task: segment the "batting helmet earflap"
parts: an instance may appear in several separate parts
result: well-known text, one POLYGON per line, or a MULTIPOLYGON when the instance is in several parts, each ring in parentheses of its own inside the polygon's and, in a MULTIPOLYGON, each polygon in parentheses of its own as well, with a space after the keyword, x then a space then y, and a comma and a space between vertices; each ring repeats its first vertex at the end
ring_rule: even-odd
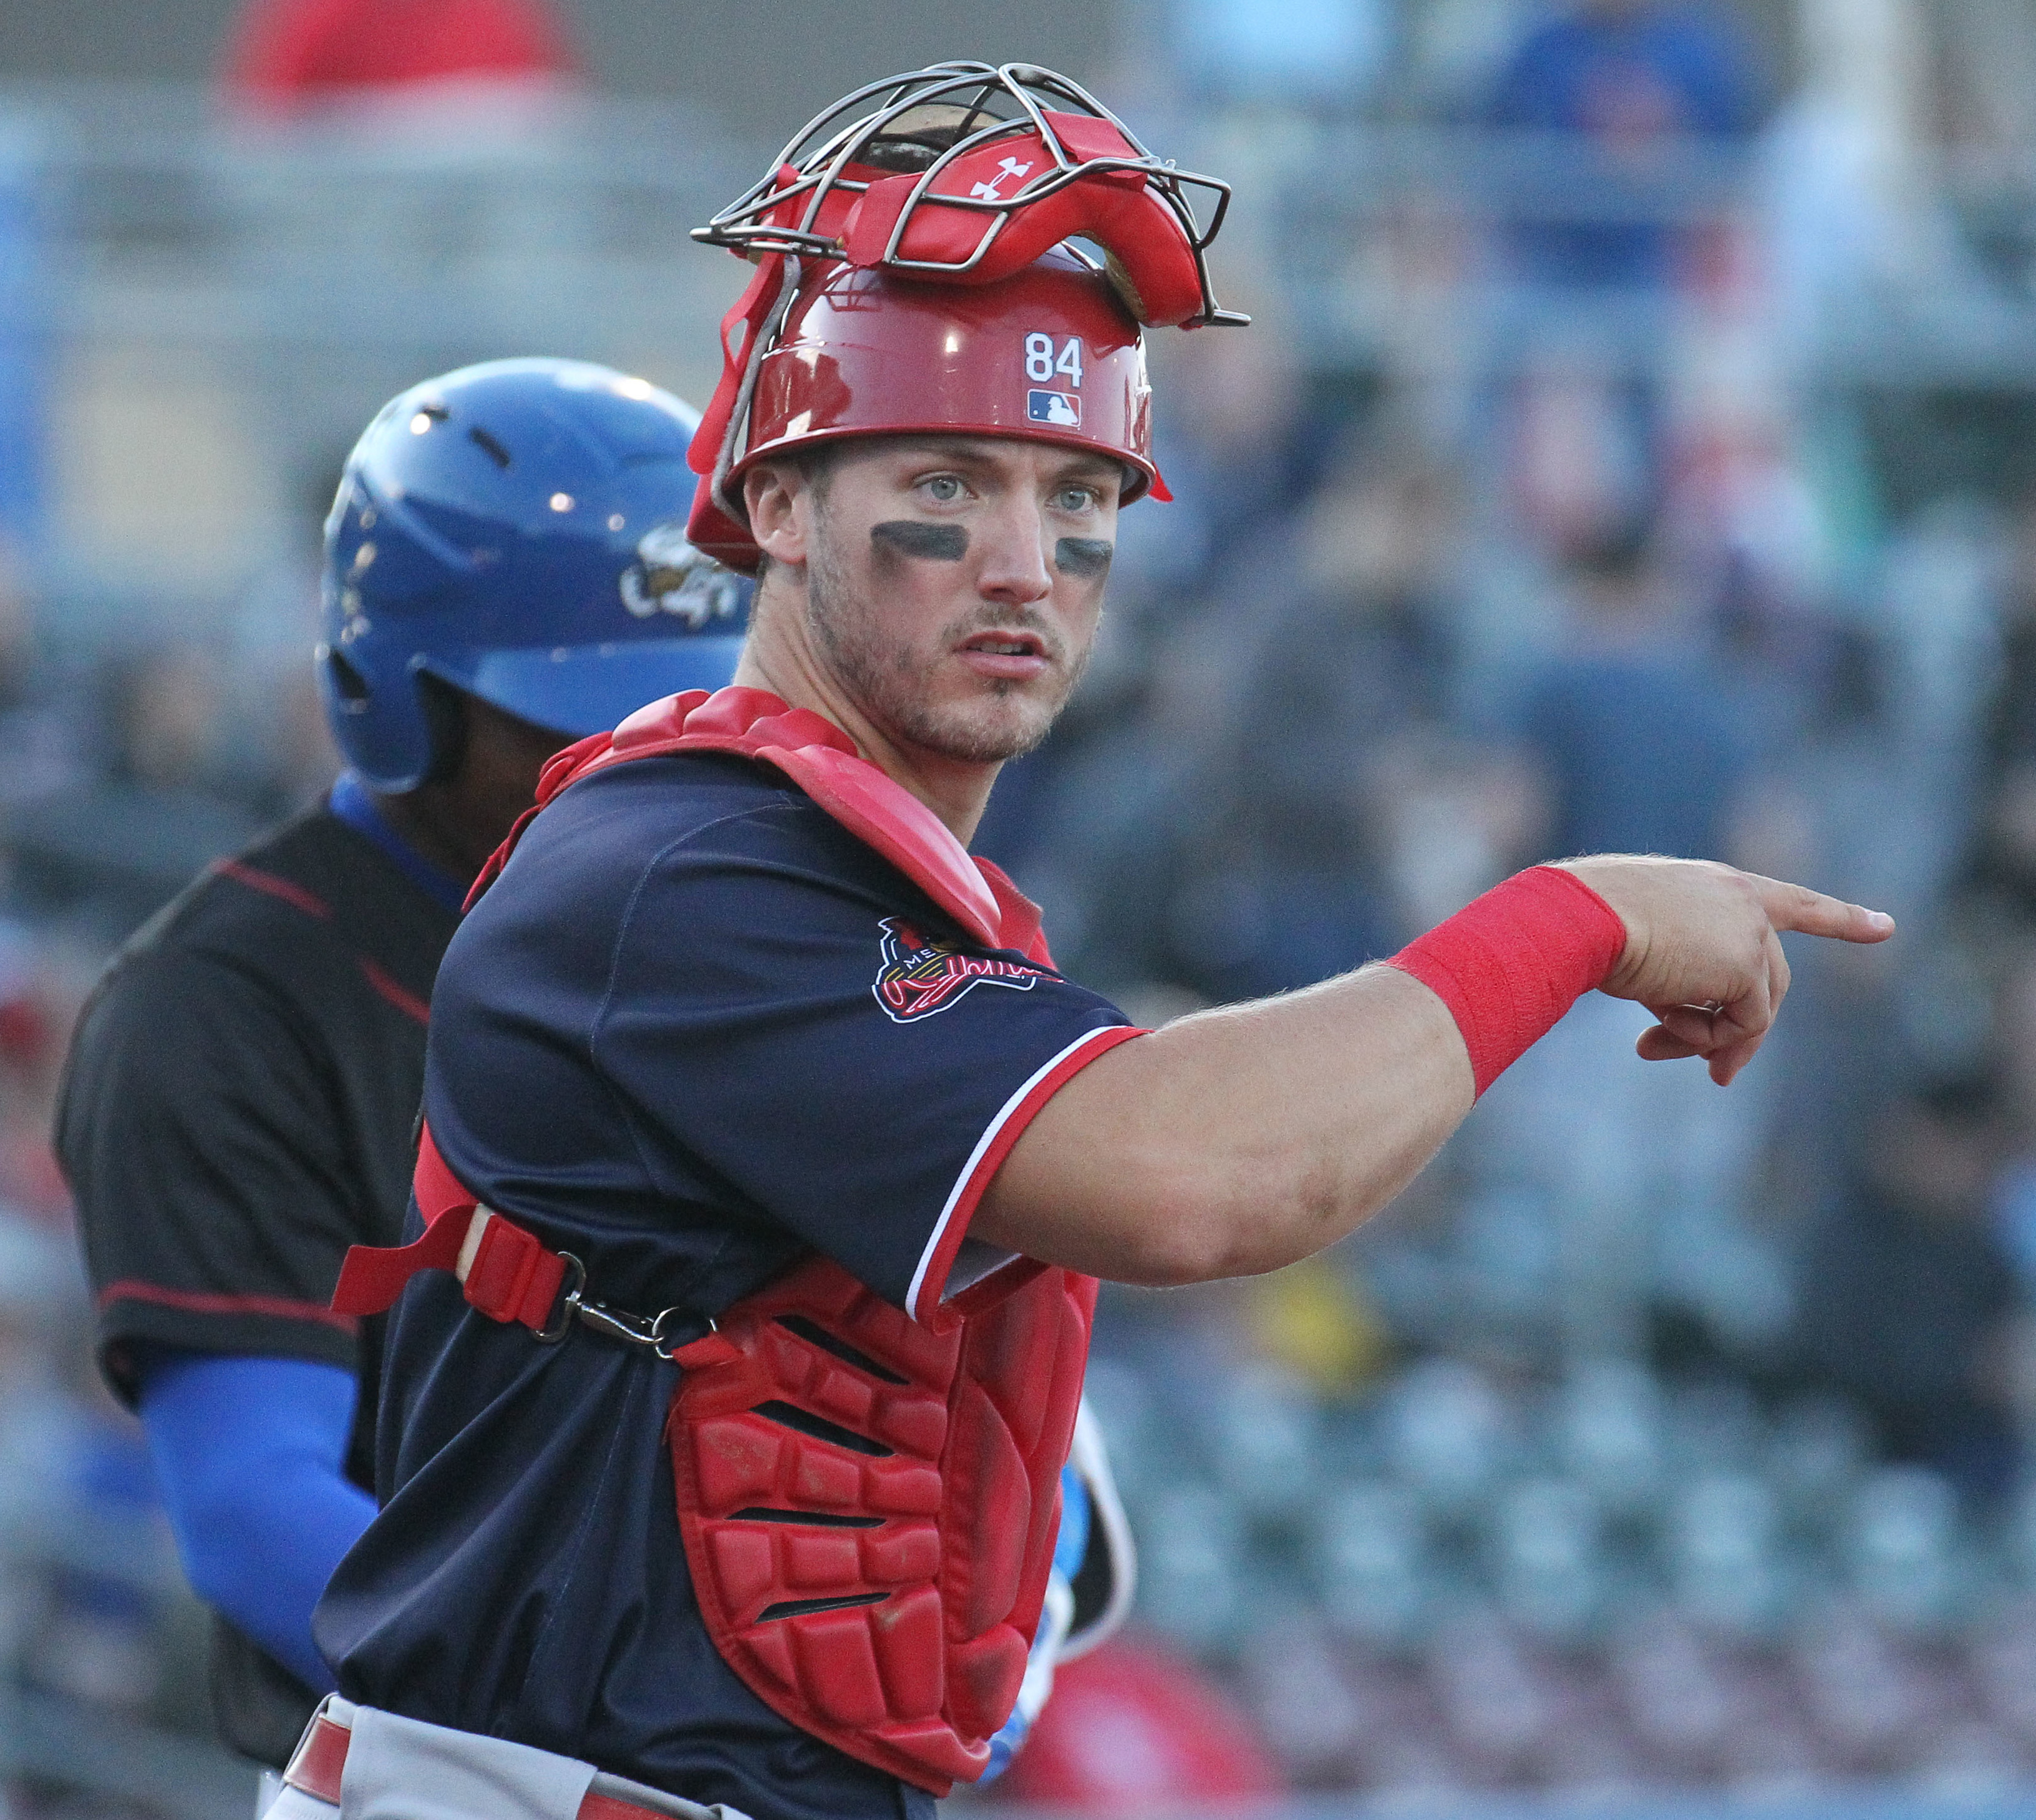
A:
POLYGON ((685 454, 699 418, 689 405, 643 381, 588 362, 521 358, 472 365, 412 387, 383 408, 349 455, 326 526, 318 672, 329 722, 349 763, 375 789, 398 793, 426 781, 449 756, 426 676, 560 734, 581 737, 610 728, 644 703, 685 688, 721 687, 731 680, 746 623, 748 585, 694 548, 683 531, 692 481, 685 454))

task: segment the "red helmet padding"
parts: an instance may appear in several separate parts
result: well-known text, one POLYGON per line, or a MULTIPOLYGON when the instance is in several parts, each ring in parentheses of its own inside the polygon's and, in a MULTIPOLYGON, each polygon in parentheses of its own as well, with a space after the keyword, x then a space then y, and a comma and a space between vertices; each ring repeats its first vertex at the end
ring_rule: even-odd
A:
POLYGON ((688 462, 696 473, 711 476, 726 438, 750 348, 775 303, 787 269, 782 256, 773 254, 762 259, 742 294, 724 315, 719 331, 724 364, 722 376, 688 447, 688 462))
MULTIPOLYGON (((724 316, 720 329, 724 371, 689 448, 689 463, 696 474, 711 475, 724 444, 749 349, 776 303, 786 269, 782 254, 763 256, 747 288, 724 316)), ((822 196, 810 232, 838 236, 850 209, 860 198, 859 192, 831 187, 822 196)), ((810 204, 811 191, 786 196, 771 209, 768 219, 775 226, 799 230, 810 204)), ((781 188, 797 183, 800 175, 794 167, 781 165, 775 180, 781 188)), ((865 181, 882 173, 850 164, 843 174, 865 181)), ((725 524, 733 525, 724 511, 719 514, 725 524)), ((801 275, 813 269, 802 264, 801 275)))
MULTIPOLYGON (((811 187, 788 195, 771 209, 767 218, 773 225, 789 229, 802 229, 839 240, 849 215, 860 198, 861 191, 835 184, 826 187, 811 224, 805 220, 813 197, 811 187)), ((851 164, 843 167, 840 177, 865 185, 882 178, 884 171, 851 164)), ((787 188, 800 182, 800 171, 789 164, 779 168, 776 182, 779 188, 787 188)))
MULTIPOLYGON (((885 272, 834 264, 805 287, 758 370, 744 447, 730 466, 730 481, 773 452, 855 435, 918 433, 1000 435, 1094 450, 1131 470, 1125 503, 1159 488, 1150 451, 1149 395, 1141 337, 1106 279, 1065 251, 1052 251, 995 286, 919 283, 885 272), (1043 334, 1057 351, 1080 341, 1080 385, 1069 372, 1027 373, 1027 338, 1043 334), (1031 413, 1034 393, 1059 393, 1076 414, 1076 423, 1041 421, 1031 413)), ((746 530, 712 494, 711 477, 698 492, 688 534, 696 545, 733 568, 754 570, 759 555, 746 530)), ((692 450, 696 471, 712 469, 743 371, 739 353, 730 360, 692 450)), ((737 310, 759 321, 768 313, 779 280, 764 269, 737 310)))
MULTIPOLYGON (((1176 214, 1150 191, 1142 172, 1096 171, 1035 201, 1016 200, 1054 168, 1054 161, 1037 130, 996 139, 961 156, 941 171, 911 212, 895 255, 899 259, 960 266, 990 239, 981 261, 965 272, 939 274, 947 281, 981 286, 1010 277, 1065 239, 1086 237, 1113 253, 1136 292, 1139 319, 1157 326, 1178 325, 1203 308, 1202 284, 1193 247, 1176 214), (1000 190, 1017 202, 1005 218, 983 208, 942 205, 941 197, 996 200, 1000 190)), ((843 243, 849 263, 863 268, 883 264, 894 229, 922 179, 903 174, 880 179, 846 211, 843 243)), ((1137 152, 1109 121, 1051 112, 1046 116, 1067 150, 1081 158, 1135 158, 1137 152)))

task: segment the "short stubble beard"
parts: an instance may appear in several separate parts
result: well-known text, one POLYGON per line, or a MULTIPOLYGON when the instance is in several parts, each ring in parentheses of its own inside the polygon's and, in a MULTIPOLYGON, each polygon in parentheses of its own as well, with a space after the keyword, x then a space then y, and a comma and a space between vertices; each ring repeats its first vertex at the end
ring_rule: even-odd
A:
POLYGON ((1035 750, 1044 740, 1087 665, 1089 648, 1069 664, 1064 639, 1031 608, 1001 608, 988 602, 943 628, 932 658, 919 663, 907 646, 883 637, 865 600, 859 597, 822 523, 817 529, 807 564, 805 617, 813 644, 866 714, 903 741, 954 762, 978 764, 1001 763, 1035 750), (981 710, 1017 695, 1020 684, 995 681, 976 703, 939 707, 929 702, 926 686, 933 670, 958 639, 993 628, 1030 631, 1040 638, 1053 663, 1064 668, 1066 684, 1050 703, 1019 700, 1014 716, 984 715, 981 710))

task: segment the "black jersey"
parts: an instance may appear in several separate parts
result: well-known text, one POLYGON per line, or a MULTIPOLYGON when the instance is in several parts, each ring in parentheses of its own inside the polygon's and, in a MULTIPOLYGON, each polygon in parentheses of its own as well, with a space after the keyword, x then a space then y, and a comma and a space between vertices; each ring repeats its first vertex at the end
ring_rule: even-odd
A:
MULTIPOLYGON (((380 1335, 327 1306, 347 1248, 396 1242, 409 1196, 430 990, 458 917, 371 838, 323 808, 304 814, 195 882, 125 944, 83 1010, 68 1062, 56 1120, 56 1148, 73 1191, 97 1309, 97 1358, 109 1385, 130 1405, 138 1389, 136 1349, 153 1344, 202 1352, 316 1360, 358 1371, 362 1388, 347 1471, 370 1490, 380 1335)), ((215 1633, 213 1696, 222 1736, 263 1761, 282 1762, 316 1704, 312 1691, 222 1619, 215 1633)))

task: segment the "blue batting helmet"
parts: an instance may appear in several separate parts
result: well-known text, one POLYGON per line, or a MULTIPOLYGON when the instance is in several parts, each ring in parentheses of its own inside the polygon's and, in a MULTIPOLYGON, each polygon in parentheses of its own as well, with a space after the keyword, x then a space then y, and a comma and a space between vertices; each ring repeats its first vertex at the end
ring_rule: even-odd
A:
POLYGON ((684 688, 721 687, 731 680, 746 621, 749 585, 695 551, 684 534, 694 484, 685 458, 699 415, 681 400, 640 380, 588 362, 530 358, 473 364, 410 388, 383 409, 350 454, 326 527, 318 669, 329 719, 347 759, 373 788, 394 793, 417 787, 449 757, 424 677, 432 676, 537 725, 577 737, 612 727, 641 705, 684 688))

